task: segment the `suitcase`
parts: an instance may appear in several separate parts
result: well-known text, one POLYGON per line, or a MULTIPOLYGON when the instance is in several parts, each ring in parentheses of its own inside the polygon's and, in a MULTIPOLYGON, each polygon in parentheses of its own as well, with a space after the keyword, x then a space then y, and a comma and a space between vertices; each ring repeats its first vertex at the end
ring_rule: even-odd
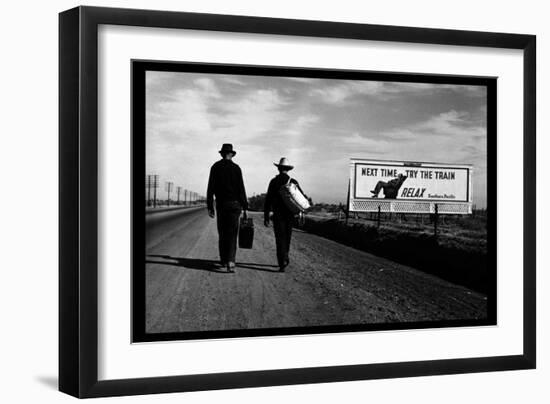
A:
POLYGON ((252 218, 248 218, 244 216, 240 219, 239 240, 239 248, 247 249, 251 249, 253 245, 254 231, 254 227, 252 218))

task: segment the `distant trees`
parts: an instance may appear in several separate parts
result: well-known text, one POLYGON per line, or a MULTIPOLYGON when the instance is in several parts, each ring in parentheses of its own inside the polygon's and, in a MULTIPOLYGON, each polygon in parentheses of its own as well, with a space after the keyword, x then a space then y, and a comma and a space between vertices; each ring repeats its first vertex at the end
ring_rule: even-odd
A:
MULTIPOLYGON (((336 213, 340 211, 345 211, 345 205, 341 204, 316 203, 312 205, 308 212, 327 212, 336 213)), ((248 200, 249 210, 254 211, 263 211, 266 197, 266 193, 264 193, 247 198, 248 200)))
POLYGON ((344 206, 340 203, 339 205, 337 204, 319 203, 317 203, 313 205, 309 211, 314 212, 326 212, 335 213, 342 210, 345 210, 344 206))
POLYGON ((256 195, 249 198, 248 199, 249 210, 254 211, 263 211, 266 197, 266 193, 261 193, 263 194, 256 195))

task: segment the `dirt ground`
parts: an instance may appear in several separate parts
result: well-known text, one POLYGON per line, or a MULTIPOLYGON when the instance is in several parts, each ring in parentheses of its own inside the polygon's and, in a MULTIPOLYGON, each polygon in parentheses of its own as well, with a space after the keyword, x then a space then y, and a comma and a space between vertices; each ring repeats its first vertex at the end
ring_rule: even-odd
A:
POLYGON ((290 265, 285 273, 279 273, 276 263, 273 229, 264 227, 261 215, 252 213, 255 225, 254 247, 250 250, 237 250, 237 268, 233 274, 217 269, 217 236, 215 220, 209 218, 203 209, 155 213, 147 220, 146 283, 146 333, 312 326, 317 325, 358 324, 453 319, 485 319, 487 314, 487 301, 485 296, 414 269, 298 230, 294 230, 290 256, 290 265))

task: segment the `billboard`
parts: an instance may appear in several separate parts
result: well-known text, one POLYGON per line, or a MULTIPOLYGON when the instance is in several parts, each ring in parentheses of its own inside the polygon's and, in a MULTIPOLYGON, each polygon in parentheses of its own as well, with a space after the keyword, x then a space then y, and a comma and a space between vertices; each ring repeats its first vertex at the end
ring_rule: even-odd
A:
POLYGON ((472 195, 472 165, 418 162, 369 160, 364 159, 350 159, 350 211, 377 211, 421 213, 434 213, 436 209, 441 213, 471 213, 472 195))

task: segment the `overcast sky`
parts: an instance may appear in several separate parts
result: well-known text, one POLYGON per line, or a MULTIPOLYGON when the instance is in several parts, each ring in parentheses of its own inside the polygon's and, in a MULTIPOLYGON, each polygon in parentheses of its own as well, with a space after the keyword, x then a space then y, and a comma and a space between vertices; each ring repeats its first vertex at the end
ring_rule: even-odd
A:
MULTIPOLYGON (((223 143, 232 143, 237 152, 234 160, 242 169, 248 196, 266 192, 268 181, 277 173, 273 163, 286 156, 296 168, 291 173, 314 202, 344 203, 347 192, 350 157, 363 158, 472 164, 474 168, 473 185, 473 198, 478 207, 486 206, 486 87, 452 85, 269 77, 149 71, 146 75, 146 169, 148 174, 160 174, 161 184, 169 180, 184 188, 205 194, 210 166, 219 158, 218 151, 223 143)), ((161 198, 165 195, 162 184, 161 198)))

